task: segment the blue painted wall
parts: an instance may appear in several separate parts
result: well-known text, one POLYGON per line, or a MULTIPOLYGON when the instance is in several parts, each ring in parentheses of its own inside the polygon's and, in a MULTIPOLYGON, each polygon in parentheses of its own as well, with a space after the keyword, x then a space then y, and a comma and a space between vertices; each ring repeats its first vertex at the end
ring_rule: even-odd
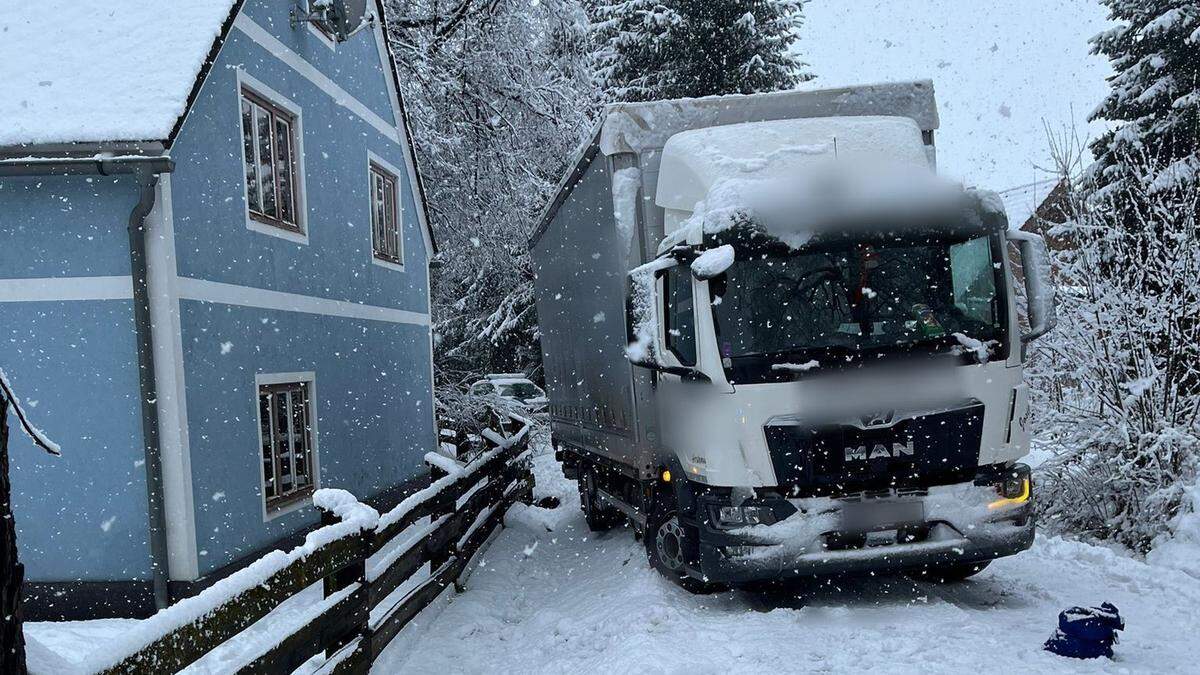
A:
MULTIPOLYGON (((113 580, 150 578, 150 562, 147 541, 146 500, 132 304, 130 300, 6 302, 0 297, 0 365, 8 373, 35 422, 63 447, 63 457, 49 457, 14 429, 10 439, 11 475, 20 554, 30 580, 113 580)), ((31 177, 0 179, 0 279, 129 275, 126 221, 138 195, 129 178, 31 177)))
MULTIPOLYGON (((402 148, 234 28, 171 152, 178 165, 172 179, 179 273, 183 276, 423 312, 428 311, 424 247, 416 219, 416 203, 406 175, 400 175, 404 222, 404 272, 370 264, 371 242, 367 171, 369 149, 399 170, 405 166, 402 148), (308 245, 300 244, 246 228, 238 86, 235 65, 302 107, 308 245)), ((374 68, 380 88, 386 86, 377 57, 358 66, 362 69, 374 68)), ((363 31, 351 42, 373 42, 373 33, 363 31)), ((309 33, 297 29, 297 40, 309 33)), ((286 15, 285 4, 276 5, 286 15)))
POLYGON ((202 574, 244 554, 252 552, 318 519, 312 507, 282 515, 263 524, 258 444, 255 372, 315 372, 318 455, 321 487, 342 487, 364 499, 422 471, 422 459, 432 440, 429 362, 420 356, 429 348, 425 327, 224 305, 184 300, 182 310, 194 494, 200 570, 202 574), (221 354, 220 342, 233 343, 227 354, 221 354))
MULTIPOLYGON (((403 148, 329 95, 234 27, 171 151, 178 165, 171 182, 179 275, 235 285, 427 313, 429 306, 425 249, 417 218, 417 204, 405 168, 403 148), (237 67, 301 107, 308 244, 300 244, 246 228, 237 67), (404 271, 372 264, 367 149, 401 171, 404 271)), ((254 373, 315 372, 320 486, 345 488, 364 499, 422 472, 422 456, 434 447, 429 327, 182 300, 181 321, 199 569, 201 575, 318 520, 311 506, 263 522, 254 373), (221 343, 233 345, 221 355, 221 343)), ((332 50, 305 28, 293 30, 287 25, 288 2, 248 2, 243 12, 387 121, 394 119, 373 31, 364 31, 332 50)))
POLYGON ((130 213, 137 200, 137 188, 130 177, 75 176, 71 177, 5 177, 0 180, 0 278, 38 278, 45 277, 129 275, 129 262, 127 224, 130 213))

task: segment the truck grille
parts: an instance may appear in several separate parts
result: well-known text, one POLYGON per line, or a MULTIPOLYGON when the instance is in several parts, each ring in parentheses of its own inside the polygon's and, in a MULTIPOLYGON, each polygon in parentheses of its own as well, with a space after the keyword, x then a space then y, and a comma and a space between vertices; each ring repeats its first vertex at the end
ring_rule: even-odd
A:
POLYGON ((885 427, 864 427, 849 424, 814 426, 792 423, 767 424, 764 428, 778 484, 794 497, 865 495, 920 490, 930 486, 957 483, 973 479, 978 463, 984 407, 981 402, 973 401, 962 407, 907 417, 885 427))

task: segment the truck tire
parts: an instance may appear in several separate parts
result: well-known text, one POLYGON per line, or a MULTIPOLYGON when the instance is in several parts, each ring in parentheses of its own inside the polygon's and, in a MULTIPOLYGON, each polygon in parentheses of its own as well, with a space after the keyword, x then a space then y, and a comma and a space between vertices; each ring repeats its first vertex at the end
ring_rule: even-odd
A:
POLYGON ((659 499, 647 521, 643 539, 650 565, 668 579, 690 593, 697 594, 708 594, 725 590, 725 586, 688 576, 684 568, 689 564, 694 567, 696 546, 693 532, 679 521, 673 498, 659 499))
POLYGON ((947 564, 927 567, 911 575, 919 579, 943 584, 960 582, 980 572, 989 566, 992 561, 983 561, 974 563, 958 564, 947 564))
POLYGON ((596 483, 595 470, 589 467, 581 469, 578 481, 577 480, 580 496, 580 506, 585 516, 585 520, 590 531, 597 532, 607 531, 620 524, 623 518, 623 514, 613 508, 601 506, 596 500, 596 483))

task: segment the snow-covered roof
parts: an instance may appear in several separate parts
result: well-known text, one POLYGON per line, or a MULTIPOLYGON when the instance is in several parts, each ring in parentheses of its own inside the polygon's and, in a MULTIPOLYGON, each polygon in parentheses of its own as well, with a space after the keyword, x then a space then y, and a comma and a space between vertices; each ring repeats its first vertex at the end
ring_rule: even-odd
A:
POLYGON ((0 14, 0 142, 0 146, 76 142, 167 140, 178 118, 185 112, 189 96, 214 41, 218 38, 236 0, 39 0, 21 3, 0 14))
POLYGON ((997 192, 1003 202, 1010 229, 1019 229, 1032 217, 1058 184, 1059 178, 1050 178, 1010 188, 997 192))
POLYGON ((708 195, 710 189, 720 181, 807 173, 821 165, 856 162, 918 168, 925 171, 931 170, 920 129, 915 121, 907 117, 871 116, 851 116, 763 121, 695 129, 677 133, 668 139, 662 152, 656 203, 666 208, 690 210, 708 195))

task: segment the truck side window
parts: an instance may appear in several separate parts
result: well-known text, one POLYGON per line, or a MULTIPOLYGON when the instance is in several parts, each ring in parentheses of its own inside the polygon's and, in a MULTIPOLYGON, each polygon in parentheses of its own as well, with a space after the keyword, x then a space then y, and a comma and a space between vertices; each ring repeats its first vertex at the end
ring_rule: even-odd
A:
POLYGON ((676 266, 668 270, 665 275, 665 290, 666 302, 665 321, 666 345, 683 365, 692 366, 696 365, 696 344, 691 277, 689 268, 685 266, 676 266))
POLYGON ((994 269, 990 242, 988 236, 983 236, 950 246, 950 257, 954 304, 968 317, 987 324, 993 323, 995 319, 992 300, 996 297, 994 269))

